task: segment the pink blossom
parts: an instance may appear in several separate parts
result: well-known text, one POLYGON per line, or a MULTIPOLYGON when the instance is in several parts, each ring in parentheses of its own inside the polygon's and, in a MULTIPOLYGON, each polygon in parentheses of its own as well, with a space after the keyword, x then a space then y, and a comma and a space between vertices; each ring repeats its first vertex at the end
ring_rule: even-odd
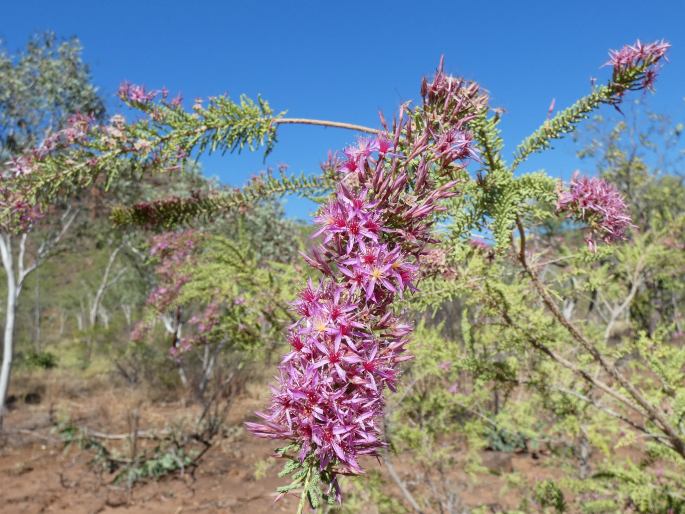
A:
POLYGON ((642 77, 638 84, 637 89, 652 89, 659 69, 659 61, 665 58, 666 53, 671 45, 663 40, 645 44, 638 40, 632 45, 627 45, 619 50, 611 50, 609 53, 610 59, 604 66, 612 66, 615 80, 630 71, 637 70, 641 71, 642 77))
POLYGON ((469 241, 470 246, 473 248, 477 250, 484 251, 489 251, 492 249, 490 245, 483 239, 479 237, 472 237, 469 241))
POLYGON ((621 194, 613 185, 602 179, 594 177, 584 177, 575 172, 572 179, 568 191, 559 191, 557 203, 557 212, 564 213, 569 217, 588 224, 590 229, 586 237, 586 241, 591 252, 596 250, 596 237, 607 243, 626 239, 626 232, 632 225, 628 209, 621 194))
POLYGON ((123 100, 142 105, 148 104, 157 96, 162 92, 160 91, 147 91, 144 86, 130 83, 125 81, 118 87, 118 96, 123 100))
MULTIPOLYGON (((172 311, 176 317, 180 317, 178 302, 179 296, 190 279, 187 268, 193 264, 197 248, 202 236, 192 228, 181 231, 164 233, 153 236, 150 243, 150 255, 156 260, 155 271, 157 283, 148 296, 146 303, 157 313, 161 315, 167 315, 172 311)), ((194 334, 186 337, 179 341, 174 341, 175 346, 170 349, 172 356, 177 356, 191 348, 195 344, 202 341, 205 336, 218 324, 220 312, 219 303, 212 301, 203 310, 198 312, 187 322, 195 328, 194 334)), ((144 324, 135 327, 131 337, 135 340, 141 340, 147 333, 150 327, 144 324)))
POLYGON ((477 158, 477 154, 473 148, 470 134, 458 129, 451 129, 440 136, 436 145, 436 151, 439 157, 443 159, 447 162, 451 162, 468 158, 477 158))
POLYGON ((477 83, 449 75, 444 72, 444 60, 441 56, 439 65, 435 75, 431 81, 424 78, 421 87, 421 93, 425 106, 431 110, 440 109, 443 119, 451 125, 462 124, 472 118, 475 113, 481 110, 486 106, 488 99, 487 94, 481 90, 477 83))
POLYGON ((9 167, 10 174, 14 177, 20 177, 25 176, 33 172, 33 160, 32 156, 28 155, 22 155, 15 158, 10 159, 8 169, 9 167))
MULTIPOLYGON (((305 261, 324 275, 317 280, 309 280, 292 305, 299 319, 289 327, 288 341, 291 347, 280 363, 278 381, 272 389, 272 403, 266 411, 258 413, 260 421, 247 423, 248 430, 260 437, 290 440, 298 444, 300 460, 313 456, 321 469, 333 472, 362 473, 359 456, 377 454, 383 446, 382 419, 386 388, 395 391, 400 363, 412 358, 405 350, 412 329, 395 310, 393 303, 407 290, 415 289, 419 262, 434 240, 431 234, 436 212, 441 211, 440 201, 456 194, 457 181, 444 181, 438 188, 428 172, 428 165, 439 174, 455 159, 464 160, 472 158, 471 140, 457 120, 440 140, 429 130, 398 145, 399 140, 411 132, 409 117, 401 117, 394 127, 395 134, 362 139, 344 151, 345 161, 329 158, 339 172, 340 181, 332 197, 315 218, 321 243, 305 255, 305 261), (417 170, 408 167, 408 156, 429 155, 417 170)), ((331 485, 335 490, 338 484, 334 478, 331 485)))

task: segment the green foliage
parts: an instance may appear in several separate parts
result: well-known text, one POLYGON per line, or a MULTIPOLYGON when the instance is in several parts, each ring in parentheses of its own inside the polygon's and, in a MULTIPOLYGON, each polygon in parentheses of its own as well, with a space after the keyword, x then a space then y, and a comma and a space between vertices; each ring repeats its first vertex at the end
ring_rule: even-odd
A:
POLYGON ((156 391, 171 391, 182 382, 201 399, 212 384, 233 376, 236 384, 246 380, 254 368, 254 363, 264 359, 269 360, 283 342, 283 331, 293 320, 290 302, 301 279, 302 269, 293 264, 304 235, 299 223, 285 219, 282 206, 274 201, 263 201, 217 220, 194 238, 197 242, 191 259, 186 264, 177 264, 177 273, 184 279, 171 303, 161 313, 154 303, 143 309, 141 326, 147 327, 140 342, 130 344, 117 360, 119 371, 130 382, 144 381, 156 391), (169 347, 187 349, 174 359, 169 359, 169 347), (163 331, 158 321, 166 318, 163 331))
POLYGON ((596 109, 603 103, 610 103, 615 97, 616 91, 610 86, 601 86, 595 88, 590 94, 582 98, 566 109, 559 112, 551 120, 546 120, 536 131, 525 139, 517 148, 515 152, 515 158, 512 164, 512 169, 516 169, 531 154, 539 152, 551 147, 552 140, 561 138, 565 135, 574 132, 580 122, 588 118, 589 114, 596 109))
POLYGON ((607 465, 593 475, 595 493, 619 501, 625 505, 629 505, 635 512, 646 513, 680 513, 685 512, 685 499, 682 488, 682 476, 670 470, 651 470, 646 466, 629 462, 620 466, 612 465, 607 465), (611 489, 617 483, 621 484, 621 488, 617 491, 611 489))
MULTIPOLYGON (((155 480, 179 471, 183 471, 197 465, 197 461, 204 452, 193 448, 188 454, 185 446, 178 441, 159 438, 159 442, 149 451, 140 453, 132 458, 123 457, 127 453, 110 449, 98 434, 92 434, 67 421, 58 426, 57 431, 66 448, 77 444, 80 449, 90 452, 93 456, 90 465, 103 472, 114 474, 112 482, 116 484, 124 484, 128 487, 145 480, 155 480)), ((134 444, 128 440, 129 445, 134 444)))
POLYGON ((189 456, 185 455, 183 449, 178 449, 174 448, 163 450, 158 447, 152 456, 144 459, 140 462, 132 466, 128 466, 119 472, 114 479, 114 483, 126 483, 129 487, 137 482, 148 479, 156 480, 162 477, 178 471, 182 471, 191 465, 194 460, 189 456))
POLYGON ((219 322, 207 338, 229 338, 233 346, 244 349, 259 347, 266 348, 274 346, 280 341, 283 325, 291 319, 288 304, 299 278, 292 267, 283 263, 259 261, 256 253, 244 245, 244 241, 232 241, 221 236, 215 236, 208 240, 195 266, 188 270, 190 278, 178 300, 181 305, 207 304, 211 299, 218 299, 227 307, 219 322))
POLYGON ((525 211, 540 217, 549 216, 549 205, 556 200, 556 182, 543 172, 531 173, 515 178, 512 169, 508 168, 501 155, 503 144, 498 126, 501 116, 497 113, 489 117, 483 114, 475 118, 469 124, 479 148, 484 169, 479 174, 477 180, 466 183, 461 195, 450 201, 449 210, 452 220, 450 228, 453 238, 459 240, 466 236, 469 230, 481 230, 486 229, 491 232, 496 242, 497 248, 501 251, 509 245, 511 232, 517 217, 525 211))
POLYGON ((290 176, 282 174, 279 178, 267 173, 253 178, 248 185, 240 189, 232 189, 212 192, 204 194, 199 192, 183 197, 172 197, 150 202, 139 203, 131 207, 119 206, 112 211, 112 220, 119 225, 136 225, 169 229, 190 222, 207 222, 235 211, 249 207, 266 198, 276 198, 288 193, 293 193, 305 196, 316 193, 326 187, 326 182, 319 176, 290 176))
POLYGON ((546 121, 532 134, 525 139, 515 150, 515 158, 511 166, 512 172, 532 154, 550 148, 552 140, 561 138, 565 135, 574 132, 580 122, 588 118, 589 114, 603 104, 608 104, 617 106, 626 90, 630 89, 644 72, 647 66, 635 68, 613 77, 607 85, 594 87, 590 94, 578 100, 571 106, 559 112, 551 119, 546 121))
POLYGON ((299 446, 293 444, 277 449, 275 453, 281 457, 287 458, 283 468, 279 473, 279 477, 290 476, 291 482, 287 485, 278 487, 277 491, 282 495, 300 489, 300 499, 297 510, 297 514, 303 514, 306 504, 313 509, 318 509, 325 505, 334 505, 336 500, 336 492, 331 484, 333 475, 330 469, 321 470, 317 463, 311 455, 301 462, 299 458, 290 456, 299 453, 299 446))
POLYGON ((498 427, 489 427, 485 432, 485 436, 487 437, 488 447, 495 451, 509 453, 523 451, 527 450, 528 444, 527 438, 522 433, 513 433, 498 427))
POLYGON ((21 355, 21 361, 24 366, 30 369, 52 369, 58 366, 58 359, 56 355, 49 351, 30 351, 21 355))
POLYGON ((495 180, 506 175, 506 171, 507 167, 501 155, 504 145, 498 125, 501 120, 501 113, 497 112, 489 117, 487 112, 483 112, 469 123, 469 128, 472 130, 474 138, 480 150, 485 169, 494 176, 495 180))
MULTIPOLYGON (((189 136, 190 140, 186 142, 180 141, 176 144, 170 143, 177 148, 188 148, 197 147, 198 152, 203 153, 206 149, 210 152, 221 151, 222 153, 240 151, 247 146, 252 152, 261 146, 265 147, 265 154, 270 153, 276 141, 276 126, 272 121, 275 116, 268 102, 259 97, 256 102, 245 95, 241 95, 238 104, 226 96, 212 97, 209 101, 209 105, 205 108, 200 107, 194 109, 196 114, 193 118, 200 118, 194 131, 199 137, 194 134, 189 136)), ((190 120, 186 118, 184 122, 192 126, 190 120)), ((281 113, 275 117, 280 117, 285 113, 281 113)))
POLYGON ((329 512, 339 514, 356 514, 362 512, 373 512, 377 514, 406 514, 410 512, 390 491, 390 484, 379 471, 371 470, 363 477, 351 477, 343 481, 342 486, 345 495, 343 504, 339 506, 333 506, 329 512))
POLYGON ((567 507, 563 493, 559 487, 551 480, 545 480, 536 484, 534 493, 535 499, 543 508, 549 507, 553 508, 555 512, 560 513, 566 512, 567 507))
POLYGON ((58 41, 54 34, 46 33, 32 38, 23 52, 13 55, 0 47, 0 163, 8 158, 18 155, 40 142, 47 134, 60 128, 71 114, 78 113, 89 114, 101 119, 104 112, 104 105, 98 94, 97 88, 91 84, 89 68, 83 62, 81 56, 82 50, 80 42, 76 38, 66 41, 58 41))
MULTIPOLYGON (((243 95, 237 104, 227 96, 211 97, 206 107, 196 104, 191 113, 170 102, 129 102, 147 115, 132 124, 125 124, 122 119, 105 126, 95 126, 85 140, 35 163, 33 172, 22 177, 22 185, 33 202, 50 202, 57 196, 75 192, 96 183, 103 184, 106 190, 118 181, 136 179, 162 171, 174 170, 186 164, 191 157, 199 158, 202 153, 222 152, 239 152, 246 147, 253 151, 263 146, 268 155, 276 141, 276 121, 283 113, 275 115, 267 102, 259 97, 256 102, 243 95)), ((178 206, 187 206, 181 202, 178 206)))
MULTIPOLYGON (((441 469, 463 466, 477 482, 485 471, 482 452, 484 448, 504 453, 513 451, 543 455, 547 465, 558 469, 561 477, 534 484, 519 477, 508 482, 525 501, 555 512, 682 512, 682 481, 685 463, 658 421, 642 405, 658 405, 679 438, 685 437, 682 371, 685 367, 682 339, 683 269, 682 246, 674 242, 683 238, 683 180, 649 169, 638 148, 623 146, 628 134, 638 142, 647 140, 622 128, 611 133, 610 143, 596 146, 611 153, 603 162, 602 175, 624 191, 641 226, 628 244, 601 248, 596 254, 578 248, 579 238, 574 227, 555 221, 556 181, 540 172, 514 177, 485 153, 486 174, 464 188, 464 195, 450 201, 449 236, 447 271, 422 280, 420 293, 406 304, 424 322, 417 329, 413 350, 417 357, 405 372, 404 383, 388 425, 393 448, 416 465, 424 481, 440 479, 441 469), (527 229, 526 262, 560 314, 552 312, 527 273, 520 273, 519 239, 511 237, 511 226, 518 221, 527 229), (465 244, 469 229, 483 230, 496 236, 494 226, 501 233, 499 255, 465 244), (615 363, 620 376, 628 378, 645 402, 636 404, 634 389, 617 384, 601 362, 615 363), (583 347, 562 322, 563 317, 579 329, 589 346, 583 347), (463 451, 458 465, 453 461, 457 449, 463 451), (484 215, 487 225, 472 222, 484 215), (491 176, 488 161, 496 167, 491 176)), ((437 492, 415 491, 424 505, 438 506, 442 498, 437 492)), ((492 134, 482 148, 497 147, 492 134)))
POLYGON ((503 145, 498 126, 500 119, 498 115, 488 118, 483 117, 475 119, 475 136, 483 154, 487 172, 482 181, 483 196, 481 208, 482 212, 481 216, 491 217, 490 227, 499 250, 503 248, 508 244, 511 230, 521 198, 515 188, 511 187, 514 179, 512 174, 508 169, 501 156, 503 145))

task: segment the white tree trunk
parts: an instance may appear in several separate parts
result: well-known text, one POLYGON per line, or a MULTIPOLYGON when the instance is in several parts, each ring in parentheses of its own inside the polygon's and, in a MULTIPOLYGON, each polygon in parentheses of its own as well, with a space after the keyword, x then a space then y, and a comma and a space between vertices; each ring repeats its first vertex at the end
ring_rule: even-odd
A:
POLYGON ((97 316, 101 319, 105 329, 109 329, 110 316, 108 311, 101 305, 99 309, 98 308, 98 312, 97 316))
POLYGON ((2 258, 2 262, 6 275, 6 286, 7 290, 6 301, 5 322, 3 340, 3 356, 0 371, 0 429, 1 431, 6 408, 6 402, 9 385, 14 349, 14 330, 16 314, 16 302, 18 294, 12 251, 12 242, 10 234, 0 234, 0 254, 2 258))
POLYGON ((127 327, 130 331, 132 324, 132 309, 131 305, 127 304, 121 304, 120 307, 121 308, 124 315, 127 327))
POLYGON ((74 211, 69 207, 61 218, 61 226, 41 242, 29 264, 26 264, 28 232, 23 233, 18 236, 18 245, 16 259, 13 250, 13 237, 11 233, 5 232, 0 233, 0 256, 6 276, 6 284, 7 292, 6 301, 5 324, 3 338, 3 355, 0 367, 0 430, 2 430, 3 420, 6 413, 6 402, 10 381, 14 348, 14 337, 17 307, 18 300, 25 280, 46 258, 67 232, 76 217, 78 211, 74 211))
POLYGON ((42 349, 41 338, 41 317, 40 286, 40 276, 37 272, 36 277, 34 291, 34 319, 33 342, 35 350, 39 353, 42 349))
MULTIPOLYGON (((182 336, 182 331, 183 325, 181 321, 180 310, 179 312, 178 308, 174 316, 167 313, 159 316, 167 332, 173 335, 173 346, 175 346, 180 340, 182 336)), ((180 379, 184 387, 188 387, 188 380, 181 360, 176 360, 176 364, 180 379)))
MULTIPOLYGON (((105 292, 123 273, 124 270, 120 270, 120 272, 114 280, 110 281, 110 276, 112 268, 118 254, 124 245, 120 245, 111 253, 100 283, 90 308, 89 315, 90 328, 95 326, 99 313, 101 316, 102 312, 101 307, 105 292)), ((108 325, 108 319, 105 324, 108 325)))
POLYGON ((205 345, 205 350, 202 362, 203 362, 203 369, 202 378, 198 388, 199 397, 202 398, 207 389, 218 358, 227 341, 225 339, 216 345, 210 353, 209 343, 205 345))

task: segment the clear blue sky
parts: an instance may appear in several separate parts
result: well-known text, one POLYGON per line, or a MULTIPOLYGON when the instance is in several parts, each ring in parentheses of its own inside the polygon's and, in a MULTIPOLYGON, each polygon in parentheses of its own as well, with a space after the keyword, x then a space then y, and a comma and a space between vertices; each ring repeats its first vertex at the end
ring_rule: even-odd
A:
MULTIPOLYGON (((291 116, 323 118, 376 126, 379 108, 390 118, 399 102, 417 98, 421 76, 432 73, 441 54, 445 54, 447 71, 478 81, 491 92, 493 104, 507 109, 502 127, 508 151, 543 121, 552 97, 561 109, 589 90, 590 76, 605 80, 610 70, 599 67, 607 60, 607 51, 640 38, 646 41, 665 38, 673 44, 670 61, 663 70, 650 106, 681 121, 685 112, 685 0, 653 1, 451 1, 263 1, 259 2, 146 0, 42 0, 3 0, 0 10, 0 36, 11 51, 21 48, 33 32, 52 30, 62 37, 77 36, 83 41, 85 59, 91 66, 94 78, 113 112, 121 108, 114 94, 122 79, 181 92, 187 101, 220 93, 262 95, 278 110, 287 109, 291 116)), ((315 172, 329 149, 339 149, 355 139, 353 133, 322 128, 287 126, 279 130, 280 143, 266 165, 289 164, 291 171, 315 172)), ((264 168, 261 155, 203 159, 205 173, 237 186, 253 173, 264 168)), ((529 169, 545 168, 556 176, 568 177, 579 165, 572 144, 559 144, 556 151, 530 161, 529 169)), ((300 200, 288 200, 287 209, 292 216, 306 217, 312 208, 300 200)))

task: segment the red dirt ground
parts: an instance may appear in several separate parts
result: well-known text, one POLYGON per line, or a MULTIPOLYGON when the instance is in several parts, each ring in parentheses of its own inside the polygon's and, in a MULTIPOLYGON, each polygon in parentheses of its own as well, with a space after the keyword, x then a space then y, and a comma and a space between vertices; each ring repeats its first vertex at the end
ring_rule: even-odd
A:
MULTIPOLYGON (((296 498, 287 497, 274 504, 276 486, 283 485, 284 479, 276 477, 281 464, 270 458, 275 445, 270 441, 256 440, 241 429, 242 422, 266 400, 246 392, 232 408, 228 422, 231 429, 208 453, 193 477, 176 475, 134 486, 131 490, 112 483, 113 475, 98 476, 89 465, 93 454, 74 446, 66 448, 54 430, 56 419, 68 417, 73 424, 111 433, 126 433, 128 414, 133 407, 141 412, 139 427, 145 430, 160 429, 179 417, 192 417, 195 407, 183 407, 182 403, 151 403, 135 393, 101 386, 85 390, 56 391, 53 385, 37 405, 28 405, 20 400, 4 421, 6 432, 0 444, 0 512, 10 514, 63 512, 73 514, 114 513, 175 513, 295 513, 296 498)), ((492 512, 515 507, 519 500, 506 489, 504 479, 495 474, 485 475, 476 486, 469 484, 462 472, 454 472, 454 484, 464 502, 470 506, 489 505, 492 512)), ((528 478, 541 479, 553 474, 542 458, 534 459, 529 455, 516 455, 488 452, 487 459, 491 467, 517 471, 528 478)), ((400 474, 410 471, 411 463, 405 463, 397 456, 394 460, 400 474)), ((365 467, 385 472, 377 461, 369 461, 365 467)), ((391 493, 401 499, 398 489, 388 480, 391 493)), ((361 512, 376 513, 376 508, 370 505, 361 512)))

